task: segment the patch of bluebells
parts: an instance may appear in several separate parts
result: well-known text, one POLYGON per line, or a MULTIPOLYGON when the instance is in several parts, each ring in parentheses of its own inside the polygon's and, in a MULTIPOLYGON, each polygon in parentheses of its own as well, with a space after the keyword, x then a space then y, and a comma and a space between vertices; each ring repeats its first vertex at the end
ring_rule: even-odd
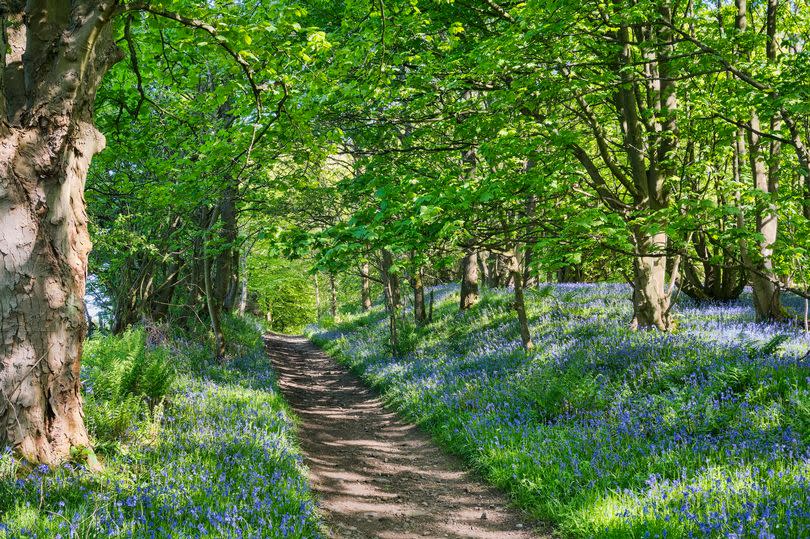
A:
POLYGON ((293 425, 275 385, 275 379, 261 349, 222 368, 211 364, 192 376, 183 376, 165 411, 160 431, 153 443, 133 448, 131 452, 111 455, 102 474, 89 474, 69 463, 54 471, 40 466, 21 478, 3 477, 0 483, 0 537, 29 538, 119 537, 134 538, 176 537, 279 538, 321 538, 320 526, 300 455, 293 443, 293 425))
POLYGON ((386 353, 387 325, 379 311, 334 328, 313 331, 313 336, 379 388, 405 415, 421 423, 450 449, 462 454, 538 516, 554 521, 565 533, 585 537, 810 537, 810 362, 804 355, 810 348, 810 337, 793 327, 755 323, 748 290, 740 300, 726 304, 695 304, 684 297, 676 307, 677 331, 667 334, 626 329, 632 313, 628 286, 609 284, 556 284, 550 297, 528 291, 531 332, 538 349, 530 354, 523 353, 508 291, 488 291, 475 309, 457 313, 455 288, 441 288, 435 323, 424 331, 415 352, 396 359, 386 353), (767 344, 779 335, 780 345, 774 349, 767 344))

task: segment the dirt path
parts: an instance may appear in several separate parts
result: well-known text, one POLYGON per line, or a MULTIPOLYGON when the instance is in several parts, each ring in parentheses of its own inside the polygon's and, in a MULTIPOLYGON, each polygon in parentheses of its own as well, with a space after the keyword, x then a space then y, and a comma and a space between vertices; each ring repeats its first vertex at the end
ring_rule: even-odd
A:
POLYGON ((281 390, 301 420, 300 440, 310 472, 310 478, 324 517, 333 537, 352 539, 359 538, 404 539, 419 537, 454 538, 523 539, 541 537, 540 533, 530 529, 531 524, 508 506, 505 496, 465 472, 460 462, 439 450, 425 434, 384 408, 380 400, 355 377, 303 337, 268 335, 267 341, 268 352, 278 373, 281 390))

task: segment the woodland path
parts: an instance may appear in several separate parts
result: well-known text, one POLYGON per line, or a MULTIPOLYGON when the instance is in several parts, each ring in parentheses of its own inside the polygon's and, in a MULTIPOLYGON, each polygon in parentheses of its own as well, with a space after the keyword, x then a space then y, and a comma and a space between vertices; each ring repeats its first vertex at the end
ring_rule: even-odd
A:
POLYGON ((461 462, 439 450, 425 433, 399 419, 396 414, 384 408, 381 400, 355 377, 305 338, 271 334, 266 337, 267 351, 278 374, 280 389, 300 419, 299 438, 310 473, 310 480, 323 517, 333 537, 352 539, 378 538, 385 539, 405 539, 421 537, 451 538, 524 539, 542 537, 541 532, 533 531, 531 522, 509 506, 507 498, 500 492, 484 484, 464 469, 461 462))

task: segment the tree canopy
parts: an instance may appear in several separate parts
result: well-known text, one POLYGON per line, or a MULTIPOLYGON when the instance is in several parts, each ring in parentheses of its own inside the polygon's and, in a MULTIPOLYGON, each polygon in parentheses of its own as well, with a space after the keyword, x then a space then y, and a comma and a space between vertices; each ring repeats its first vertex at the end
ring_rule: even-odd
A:
POLYGON ((23 369, 3 381, 7 390, 21 387, 49 356, 52 388, 14 397, 5 412, 7 420, 35 404, 31 423, 5 437, 33 460, 58 460, 87 437, 69 434, 81 422, 77 380, 65 382, 77 368, 86 325, 83 298, 87 272, 94 302, 106 310, 116 333, 143 319, 212 326, 215 358, 223 358, 222 313, 253 311, 284 328, 299 326, 330 310, 336 316, 341 289, 356 289, 358 308, 367 308, 381 290, 390 316, 391 346, 397 352, 399 326, 411 311, 416 325, 430 323, 430 285, 460 279, 463 310, 476 304, 479 284, 512 287, 524 347, 531 348, 522 289, 550 280, 605 280, 631 283, 635 329, 674 330, 673 300, 681 292, 699 300, 732 300, 750 283, 759 319, 787 322, 807 317, 789 310, 779 298, 785 291, 807 297, 810 238, 810 63, 807 52, 810 10, 805 2, 672 0, 507 2, 488 0, 206 1, 79 1, 53 8, 49 2, 3 4, 3 152, 2 193, 5 267, 2 305, 4 355, 23 369), (49 415, 48 391, 64 395, 61 414, 72 419, 46 442, 34 435, 49 415), (32 328, 44 323, 50 336, 31 340, 32 328), (55 350, 50 337, 72 336, 55 350))

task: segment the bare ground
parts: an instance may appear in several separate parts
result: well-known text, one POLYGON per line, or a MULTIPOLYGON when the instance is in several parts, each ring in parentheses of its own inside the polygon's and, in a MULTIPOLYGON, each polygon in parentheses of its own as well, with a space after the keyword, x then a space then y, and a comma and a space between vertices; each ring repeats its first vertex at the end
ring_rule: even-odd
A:
POLYGON ((451 538, 521 539, 548 537, 547 531, 510 506, 507 498, 466 471, 460 461, 438 449, 429 437, 385 408, 379 398, 353 375, 304 338, 270 334, 266 339, 268 353, 278 373, 280 389, 301 420, 299 438, 310 473, 310 479, 324 519, 333 537, 352 539, 378 538, 385 539, 407 539, 420 537, 451 538))

